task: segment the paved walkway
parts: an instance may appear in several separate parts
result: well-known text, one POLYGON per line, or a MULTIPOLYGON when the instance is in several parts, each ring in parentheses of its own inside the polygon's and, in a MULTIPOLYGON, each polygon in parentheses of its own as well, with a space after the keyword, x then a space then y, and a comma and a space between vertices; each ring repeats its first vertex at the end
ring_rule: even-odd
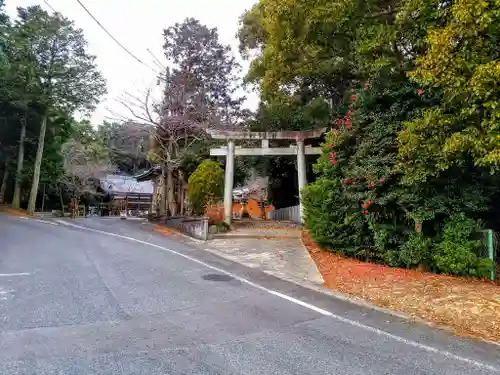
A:
POLYGON ((300 228, 285 228, 274 227, 246 228, 242 227, 228 233, 226 237, 217 238, 204 242, 190 240, 186 238, 184 240, 199 249, 210 252, 222 257, 239 263, 252 268, 259 268, 264 272, 288 281, 300 284, 306 283, 323 284, 323 279, 316 266, 302 242, 300 228))

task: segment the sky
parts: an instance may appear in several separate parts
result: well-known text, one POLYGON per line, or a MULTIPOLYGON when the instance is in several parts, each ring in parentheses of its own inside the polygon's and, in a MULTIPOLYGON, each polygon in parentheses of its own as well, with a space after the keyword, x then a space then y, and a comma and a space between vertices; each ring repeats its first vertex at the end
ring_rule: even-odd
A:
MULTIPOLYGON (((183 20, 187 17, 193 17, 209 27, 218 27, 221 42, 232 46, 234 54, 239 58, 236 35, 240 15, 258 0, 182 0, 178 1, 168 0, 80 0, 103 26, 125 47, 147 65, 157 70, 157 72, 139 63, 114 42, 86 12, 76 0, 46 0, 51 7, 75 22, 77 27, 82 28, 89 45, 89 52, 97 57, 96 61, 99 69, 107 80, 108 93, 91 117, 95 126, 102 121, 130 116, 130 112, 120 103, 120 99, 126 92, 137 95, 150 88, 156 90, 157 74, 160 70, 149 53, 148 49, 166 66, 167 62, 162 52, 163 39, 162 35, 163 29, 183 20)), ((17 6, 25 7, 31 5, 39 5, 48 11, 53 12, 44 0, 6 0, 6 9, 8 14, 15 18, 17 6)), ((259 97, 253 92, 246 92, 247 100, 244 106, 255 110, 259 97)), ((248 64, 240 60, 245 70, 248 64)))

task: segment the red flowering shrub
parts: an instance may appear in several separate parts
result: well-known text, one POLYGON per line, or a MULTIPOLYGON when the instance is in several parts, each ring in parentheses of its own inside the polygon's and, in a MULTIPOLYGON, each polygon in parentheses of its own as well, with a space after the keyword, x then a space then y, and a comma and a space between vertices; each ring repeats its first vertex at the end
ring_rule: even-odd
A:
MULTIPOLYGON (((314 239, 319 241, 323 246, 347 254, 360 255, 365 248, 373 248, 379 260, 393 264, 399 264, 397 253, 400 246, 405 243, 408 230, 413 230, 413 225, 408 220, 406 211, 400 207, 399 196, 401 190, 395 178, 391 178, 391 183, 385 181, 392 175, 395 159, 394 150, 397 146, 396 136, 404 120, 411 116, 411 112, 406 105, 394 106, 395 101, 399 100, 399 96, 407 96, 421 105, 421 101, 414 94, 416 88, 406 87, 399 92, 383 89, 378 90, 373 82, 370 90, 361 90, 359 95, 352 95, 350 104, 339 111, 336 124, 339 128, 344 127, 344 133, 336 128, 327 136, 326 143, 333 146, 329 150, 335 149, 335 153, 327 152, 319 160, 315 168, 319 175, 318 181, 304 190, 304 206, 306 210, 306 225, 314 239), (372 208, 374 200, 378 202, 376 208, 372 208), (362 183, 351 183, 355 180, 362 183)), ((383 81, 381 85, 392 85, 392 82, 383 81)))
POLYGON ((401 183, 401 173, 396 165, 398 144, 397 136, 405 122, 429 104, 414 93, 418 90, 403 78, 401 83, 383 79, 371 82, 370 90, 360 90, 359 95, 352 95, 352 103, 338 110, 337 116, 342 118, 326 137, 326 143, 336 150, 334 155, 325 150, 315 167, 319 179, 303 191, 306 227, 314 240, 320 245, 333 251, 361 258, 366 257, 366 249, 370 249, 370 259, 391 265, 409 267, 423 262, 429 267, 436 267, 432 251, 421 246, 408 245, 411 233, 415 233, 415 220, 423 221, 423 235, 433 239, 438 238, 451 209, 478 213, 485 200, 482 193, 473 193, 478 186, 473 177, 468 178, 459 170, 449 174, 445 180, 428 181, 424 184, 408 186, 401 183))

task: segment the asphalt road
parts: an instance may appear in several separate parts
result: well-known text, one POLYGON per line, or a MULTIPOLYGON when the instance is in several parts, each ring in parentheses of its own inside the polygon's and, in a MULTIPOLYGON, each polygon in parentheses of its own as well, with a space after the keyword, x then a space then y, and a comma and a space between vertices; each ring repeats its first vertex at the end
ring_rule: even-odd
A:
POLYGON ((454 337, 442 331, 333 298, 322 293, 309 290, 171 241, 136 223, 100 219, 81 221, 82 225, 95 229, 89 230, 0 215, 0 375, 37 374, 142 374, 146 375, 167 374, 298 374, 375 374, 440 374, 500 374, 500 347, 454 337))

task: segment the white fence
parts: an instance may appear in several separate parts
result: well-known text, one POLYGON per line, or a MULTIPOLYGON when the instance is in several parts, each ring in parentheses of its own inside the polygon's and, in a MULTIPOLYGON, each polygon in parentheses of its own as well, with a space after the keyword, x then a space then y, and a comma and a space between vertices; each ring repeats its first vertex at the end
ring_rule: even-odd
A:
POLYGON ((295 205, 297 206, 293 206, 271 211, 270 214, 270 220, 285 221, 291 221, 295 223, 300 224, 301 223, 300 216, 300 205, 295 205))

